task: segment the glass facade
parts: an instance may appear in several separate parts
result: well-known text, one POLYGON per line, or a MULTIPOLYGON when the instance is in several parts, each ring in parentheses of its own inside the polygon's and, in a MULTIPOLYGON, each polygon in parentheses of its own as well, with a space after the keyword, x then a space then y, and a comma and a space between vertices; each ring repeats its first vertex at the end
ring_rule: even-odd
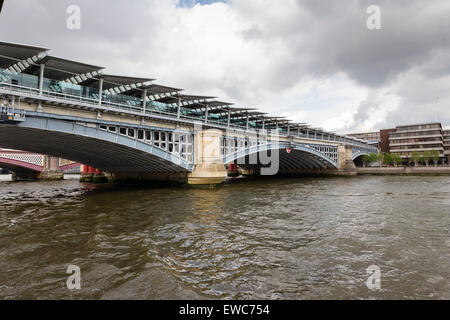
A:
POLYGON ((114 133, 119 132, 120 135, 127 136, 131 138, 136 138, 141 141, 180 157, 191 163, 193 162, 193 135, 188 133, 180 133, 155 130, 138 129, 132 128, 101 125, 98 127, 102 130, 114 133))
POLYGON ((38 77, 26 74, 18 73, 14 73, 4 69, 0 69, 0 78, 2 83, 6 83, 10 84, 14 86, 22 86, 34 89, 38 89, 38 77))

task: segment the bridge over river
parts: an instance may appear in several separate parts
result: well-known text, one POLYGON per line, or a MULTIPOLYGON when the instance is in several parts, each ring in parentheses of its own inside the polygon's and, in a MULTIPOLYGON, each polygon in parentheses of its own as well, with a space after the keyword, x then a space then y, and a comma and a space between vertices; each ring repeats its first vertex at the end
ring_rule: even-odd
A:
POLYGON ((376 148, 360 140, 314 128, 304 123, 295 123, 283 117, 269 115, 252 108, 238 107, 231 103, 219 101, 215 97, 185 94, 184 90, 154 83, 155 79, 112 75, 105 73, 104 68, 52 56, 46 48, 0 42, 0 147, 20 150, 73 160, 105 172, 110 179, 165 180, 185 182, 191 184, 218 184, 227 177, 227 167, 236 165, 249 172, 265 175, 311 173, 350 175, 356 174, 353 160, 371 152, 377 152, 376 148))
POLYGON ((68 160, 49 156, 25 151, 5 149, 0 149, 0 168, 14 173, 15 177, 19 179, 34 179, 39 178, 46 179, 50 178, 55 179, 62 179, 64 174, 75 174, 80 173, 81 164, 68 160), (46 176, 46 174, 54 172, 52 176, 46 176))

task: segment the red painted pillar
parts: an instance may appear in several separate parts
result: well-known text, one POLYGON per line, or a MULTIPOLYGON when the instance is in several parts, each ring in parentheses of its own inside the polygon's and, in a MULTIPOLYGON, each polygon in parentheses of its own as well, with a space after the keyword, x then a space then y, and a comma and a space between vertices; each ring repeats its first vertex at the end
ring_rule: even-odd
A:
POLYGON ((229 176, 237 176, 238 172, 237 171, 237 164, 231 163, 228 166, 228 172, 229 176))
POLYGON ((90 166, 89 165, 88 173, 91 174, 95 174, 96 169, 90 166))
POLYGON ((88 174, 88 169, 89 167, 85 165, 81 165, 81 173, 84 175, 88 174))

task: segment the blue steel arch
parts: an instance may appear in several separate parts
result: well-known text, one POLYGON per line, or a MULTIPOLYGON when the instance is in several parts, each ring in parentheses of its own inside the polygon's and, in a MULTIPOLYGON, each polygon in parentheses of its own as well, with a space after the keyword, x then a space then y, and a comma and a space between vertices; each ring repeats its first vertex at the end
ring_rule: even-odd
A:
MULTIPOLYGON (((0 146, 19 149, 68 158, 89 165, 94 165, 94 163, 90 163, 92 148, 89 150, 73 150, 72 152, 78 155, 70 158, 71 149, 77 147, 72 145, 63 146, 60 141, 65 138, 69 140, 72 137, 76 137, 78 141, 84 140, 91 145, 95 144, 98 154, 99 159, 104 151, 103 148, 108 146, 118 153, 122 151, 130 158, 125 161, 132 166, 134 161, 141 165, 140 172, 146 172, 145 166, 148 166, 148 173, 155 172, 192 172, 194 166, 183 158, 157 147, 127 136, 105 131, 99 129, 99 124, 95 124, 87 125, 86 121, 92 121, 91 119, 75 118, 77 117, 58 116, 46 114, 27 112, 26 120, 15 125, 0 125, 0 146), (58 136, 59 140, 58 145, 46 150, 31 145, 27 148, 26 136, 31 140, 35 135, 39 135, 45 141, 46 135, 54 137, 58 136), (24 137, 20 141, 19 135, 23 132, 24 137), (84 154, 86 159, 81 159, 79 154, 84 154), (61 152, 57 154, 59 149, 61 152)), ((104 171, 116 173, 110 169, 105 167, 96 167, 104 171)), ((111 163, 115 159, 104 159, 111 163)))
POLYGON ((255 154, 262 152, 266 152, 270 150, 278 150, 285 149, 289 147, 293 150, 302 151, 315 156, 320 159, 329 164, 335 168, 339 168, 337 162, 331 158, 315 149, 310 147, 310 144, 295 144, 284 142, 280 142, 278 143, 269 143, 256 146, 240 150, 236 152, 223 156, 223 160, 224 164, 228 164, 250 155, 255 154))
POLYGON ((358 157, 366 155, 370 155, 370 153, 369 152, 364 150, 365 151, 361 150, 356 150, 358 151, 354 152, 353 151, 352 158, 353 161, 357 159, 358 157))

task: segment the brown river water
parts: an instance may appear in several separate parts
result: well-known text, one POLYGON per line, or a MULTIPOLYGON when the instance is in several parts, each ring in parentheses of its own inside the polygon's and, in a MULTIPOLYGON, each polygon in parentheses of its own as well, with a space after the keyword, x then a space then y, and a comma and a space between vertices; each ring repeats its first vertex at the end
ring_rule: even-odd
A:
POLYGON ((77 181, 0 183, 0 299, 450 299, 450 177, 369 176, 352 178, 307 178, 242 181, 225 185, 217 189, 127 187, 114 185, 97 185, 81 184, 77 181), (81 272, 81 290, 69 290, 66 286, 68 265, 78 265, 81 272), (368 277, 367 268, 373 265, 380 267, 381 288, 375 291, 369 290, 366 284, 368 277))

